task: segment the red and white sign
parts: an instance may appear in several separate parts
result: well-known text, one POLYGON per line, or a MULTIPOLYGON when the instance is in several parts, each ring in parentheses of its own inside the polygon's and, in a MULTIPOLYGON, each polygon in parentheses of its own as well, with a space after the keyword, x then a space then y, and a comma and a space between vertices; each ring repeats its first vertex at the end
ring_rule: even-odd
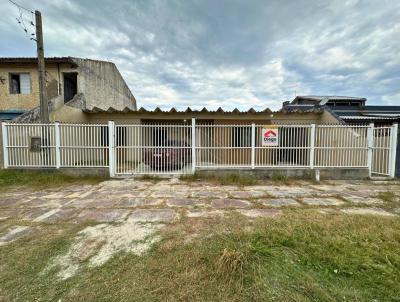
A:
POLYGON ((262 127, 262 146, 278 146, 279 144, 279 132, 277 127, 272 126, 262 127))

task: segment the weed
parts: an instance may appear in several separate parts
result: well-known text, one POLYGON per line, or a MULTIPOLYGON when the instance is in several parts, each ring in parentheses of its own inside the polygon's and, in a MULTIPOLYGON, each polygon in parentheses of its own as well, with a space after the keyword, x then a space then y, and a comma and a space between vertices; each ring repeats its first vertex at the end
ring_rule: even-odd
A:
POLYGON ((21 187, 37 189, 51 188, 74 184, 94 184, 105 180, 108 178, 97 176, 72 176, 63 174, 56 171, 50 171, 16 170, 6 169, 8 170, 0 170, 0 191, 5 191, 19 188, 21 187))
POLYGON ((163 178, 159 176, 153 175, 144 175, 137 178, 140 180, 147 181, 158 182, 163 180, 163 178))
POLYGON ((396 196, 393 192, 389 191, 385 191, 387 192, 381 192, 377 195, 377 199, 378 198, 386 202, 394 202, 396 200, 396 196))
POLYGON ((82 269, 79 274, 69 279, 60 281, 53 277, 55 272, 39 275, 48 264, 48 259, 65 252, 81 226, 61 225, 44 227, 41 233, 17 241, 0 249, 0 278, 1 298, 6 301, 59 301, 108 301, 112 300, 125 301, 293 301, 397 301, 400 290, 400 264, 398 232, 400 225, 399 218, 371 217, 344 215, 323 215, 313 211, 290 210, 278 218, 257 220, 252 222, 236 216, 203 220, 188 220, 182 224, 174 224, 164 230, 170 234, 161 233, 164 239, 153 247, 149 252, 140 257, 127 253, 117 254, 102 266, 82 269), (185 235, 197 235, 189 242, 183 243, 185 235), (65 228, 62 233, 57 232, 61 227, 65 228))
POLYGON ((183 181, 191 182, 198 181, 205 181, 222 185, 238 185, 242 186, 258 184, 259 180, 253 176, 234 173, 228 174, 213 174, 201 175, 194 173, 196 174, 183 176, 180 179, 183 181))

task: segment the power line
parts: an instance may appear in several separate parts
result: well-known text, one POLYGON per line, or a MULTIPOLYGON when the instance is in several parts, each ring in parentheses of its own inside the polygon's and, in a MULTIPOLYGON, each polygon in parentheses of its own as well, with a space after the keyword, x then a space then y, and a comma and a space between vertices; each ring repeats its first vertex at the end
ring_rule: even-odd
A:
POLYGON ((35 35, 35 33, 33 33, 27 28, 26 23, 29 23, 29 25, 35 27, 35 25, 33 21, 33 18, 34 12, 24 7, 17 3, 12 0, 8 0, 10 3, 14 5, 18 8, 18 12, 19 14, 16 18, 17 22, 22 28, 26 35, 30 37, 30 40, 32 40, 36 41, 36 39, 32 37, 36 36, 35 35), (26 11, 30 13, 31 15, 31 20, 26 19, 23 11, 26 11))
POLYGON ((33 11, 26 8, 11 0, 8 0, 9 2, 13 4, 19 8, 29 12, 33 14, 34 13, 33 11))

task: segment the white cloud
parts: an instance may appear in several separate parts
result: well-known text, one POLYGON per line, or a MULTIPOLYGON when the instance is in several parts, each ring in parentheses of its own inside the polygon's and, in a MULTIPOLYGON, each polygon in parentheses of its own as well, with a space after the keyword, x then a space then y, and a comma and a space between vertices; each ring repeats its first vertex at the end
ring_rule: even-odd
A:
MULTIPOLYGON (((283 100, 290 100, 296 94, 332 94, 364 96, 374 103, 390 103, 398 99, 400 62, 397 57, 400 52, 400 2, 394 0, 366 1, 351 0, 282 2, 277 0, 244 2, 203 0, 198 2, 149 0, 145 1, 115 1, 107 0, 89 1, 65 0, 33 2, 26 0, 20 0, 22 5, 43 10, 46 54, 50 56, 68 55, 110 60, 116 63, 138 101, 138 105, 150 108, 160 106, 165 109, 174 106, 182 110, 188 106, 232 109, 236 107, 244 110, 253 107, 260 109, 267 107, 278 109, 283 100)), ((1 56, 34 55, 34 46, 14 23, 15 7, 9 4, 0 6, 0 12, 4 17, 0 22, 4 47, 0 52, 1 56)))

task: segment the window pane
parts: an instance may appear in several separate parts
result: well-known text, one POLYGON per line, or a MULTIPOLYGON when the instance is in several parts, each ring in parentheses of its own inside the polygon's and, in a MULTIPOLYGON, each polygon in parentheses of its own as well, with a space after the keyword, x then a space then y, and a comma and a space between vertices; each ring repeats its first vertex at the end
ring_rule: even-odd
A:
POLYGON ((29 94, 31 93, 31 89, 30 74, 20 74, 20 88, 21 94, 29 94))
POLYGON ((18 74, 11 74, 10 77, 10 94, 19 94, 20 92, 20 79, 18 74))

